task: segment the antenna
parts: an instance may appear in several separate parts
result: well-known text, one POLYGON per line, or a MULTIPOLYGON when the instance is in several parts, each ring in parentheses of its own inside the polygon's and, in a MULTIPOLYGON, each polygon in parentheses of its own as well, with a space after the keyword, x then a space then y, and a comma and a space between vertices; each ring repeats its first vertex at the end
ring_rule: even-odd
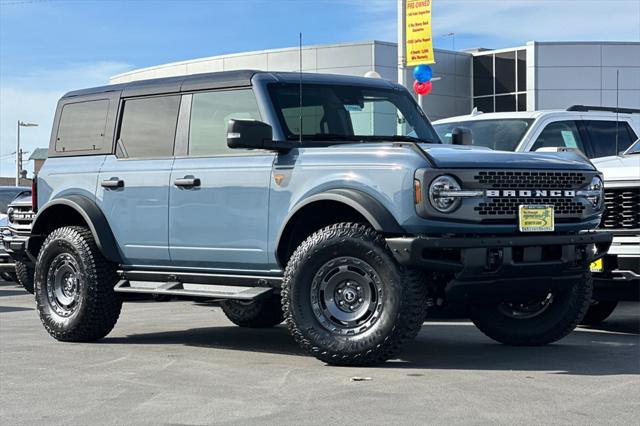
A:
POLYGON ((299 34, 299 143, 302 144, 303 134, 303 114, 302 110, 303 104, 303 94, 302 89, 303 91, 302 76, 302 31, 299 34))
POLYGON ((616 69, 616 123, 615 146, 615 156, 619 156, 619 69, 616 69))

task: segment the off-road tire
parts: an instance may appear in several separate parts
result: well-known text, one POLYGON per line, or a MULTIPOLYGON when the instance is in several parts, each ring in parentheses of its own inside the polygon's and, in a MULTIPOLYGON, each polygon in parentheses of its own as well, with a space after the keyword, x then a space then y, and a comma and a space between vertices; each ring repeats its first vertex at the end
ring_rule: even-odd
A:
POLYGON ((581 325, 596 326, 603 322, 612 314, 616 307, 618 303, 617 301, 592 301, 583 320, 582 319, 581 325))
POLYGON ((114 328, 121 310, 122 299, 113 289, 117 281, 116 265, 106 260, 98 248, 90 231, 86 228, 78 226, 69 226, 56 229, 45 240, 39 253, 35 271, 35 297, 41 321, 50 335, 59 341, 84 342, 93 341, 103 338, 114 328), (53 286, 50 266, 62 257, 66 257, 77 264, 78 274, 78 300, 74 311, 66 317, 55 310, 48 291, 53 286))
POLYGON ((240 327, 251 328, 266 328, 275 326, 284 321, 280 297, 269 296, 249 302, 230 300, 225 301, 221 303, 222 310, 229 320, 240 327))
POLYGON ((403 345, 415 338, 420 330, 426 315, 427 303, 427 288, 425 275, 421 271, 400 266, 393 257, 382 236, 368 226, 358 223, 339 223, 324 228, 311 235, 297 248, 289 261, 285 271, 281 294, 285 320, 290 332, 296 341, 305 351, 328 364, 337 365, 366 366, 381 363, 397 354, 403 345), (348 258, 366 262, 378 277, 382 296, 379 301, 381 308, 376 308, 377 316, 368 328, 353 335, 337 334, 322 324, 315 313, 311 295, 314 278, 334 259, 348 258))
POLYGON ((571 286, 561 291, 552 292, 553 300, 546 310, 534 317, 525 319, 509 317, 502 312, 497 304, 473 306, 471 310, 471 319, 478 329, 492 339, 504 344, 516 346, 538 346, 548 344, 559 340, 570 334, 583 319, 590 305, 593 288, 593 281, 590 273, 586 272, 581 279, 576 280, 571 286))
POLYGON ((29 265, 18 261, 15 263, 17 282, 28 292, 34 295, 34 273, 35 271, 33 265, 29 265))

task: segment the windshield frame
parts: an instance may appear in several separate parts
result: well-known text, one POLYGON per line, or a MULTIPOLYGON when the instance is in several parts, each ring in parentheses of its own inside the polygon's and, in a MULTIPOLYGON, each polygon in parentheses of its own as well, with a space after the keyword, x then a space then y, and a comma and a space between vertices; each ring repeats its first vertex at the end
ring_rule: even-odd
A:
MULTIPOLYGON (((389 84, 388 88, 378 85, 366 85, 348 82, 342 82, 338 80, 329 82, 303 81, 303 102, 304 100, 304 88, 309 86, 352 87, 375 91, 388 92, 397 96, 402 96, 415 111, 418 118, 424 125, 423 130, 431 134, 426 138, 398 135, 353 135, 327 134, 303 135, 302 139, 304 146, 327 145, 345 143, 376 143, 387 142, 403 137, 405 142, 418 143, 442 143, 432 124, 413 96, 403 88, 397 88, 389 84)), ((270 121, 278 127, 278 131, 274 131, 274 140, 298 141, 301 137, 296 133, 291 133, 276 99, 273 98, 272 86, 298 86, 293 82, 278 82, 270 81, 262 86, 262 91, 270 107, 270 121)))

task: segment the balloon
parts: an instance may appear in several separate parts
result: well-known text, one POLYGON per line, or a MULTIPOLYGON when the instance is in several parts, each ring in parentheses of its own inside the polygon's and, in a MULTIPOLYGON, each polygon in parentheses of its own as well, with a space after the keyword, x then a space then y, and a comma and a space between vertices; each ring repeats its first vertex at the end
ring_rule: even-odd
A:
POLYGON ((423 83, 431 80, 432 76, 432 70, 430 66, 425 64, 420 64, 415 67, 413 71, 414 77, 417 81, 423 83))
POLYGON ((429 81, 422 83, 416 80, 413 85, 413 89, 416 94, 421 95, 427 95, 431 92, 432 88, 432 83, 429 81))

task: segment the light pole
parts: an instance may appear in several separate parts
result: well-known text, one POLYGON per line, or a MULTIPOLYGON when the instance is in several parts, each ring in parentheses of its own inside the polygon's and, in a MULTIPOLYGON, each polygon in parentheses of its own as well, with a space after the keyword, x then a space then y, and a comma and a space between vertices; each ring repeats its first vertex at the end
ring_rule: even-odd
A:
POLYGON ((455 32, 450 32, 448 33, 443 35, 442 37, 451 37, 452 39, 452 51, 455 51, 455 32))
POLYGON ((16 179, 15 184, 19 187, 22 158, 21 157, 22 155, 20 147, 20 133, 21 127, 35 127, 39 125, 35 123, 26 123, 18 120, 17 125, 17 132, 16 155, 16 179))

